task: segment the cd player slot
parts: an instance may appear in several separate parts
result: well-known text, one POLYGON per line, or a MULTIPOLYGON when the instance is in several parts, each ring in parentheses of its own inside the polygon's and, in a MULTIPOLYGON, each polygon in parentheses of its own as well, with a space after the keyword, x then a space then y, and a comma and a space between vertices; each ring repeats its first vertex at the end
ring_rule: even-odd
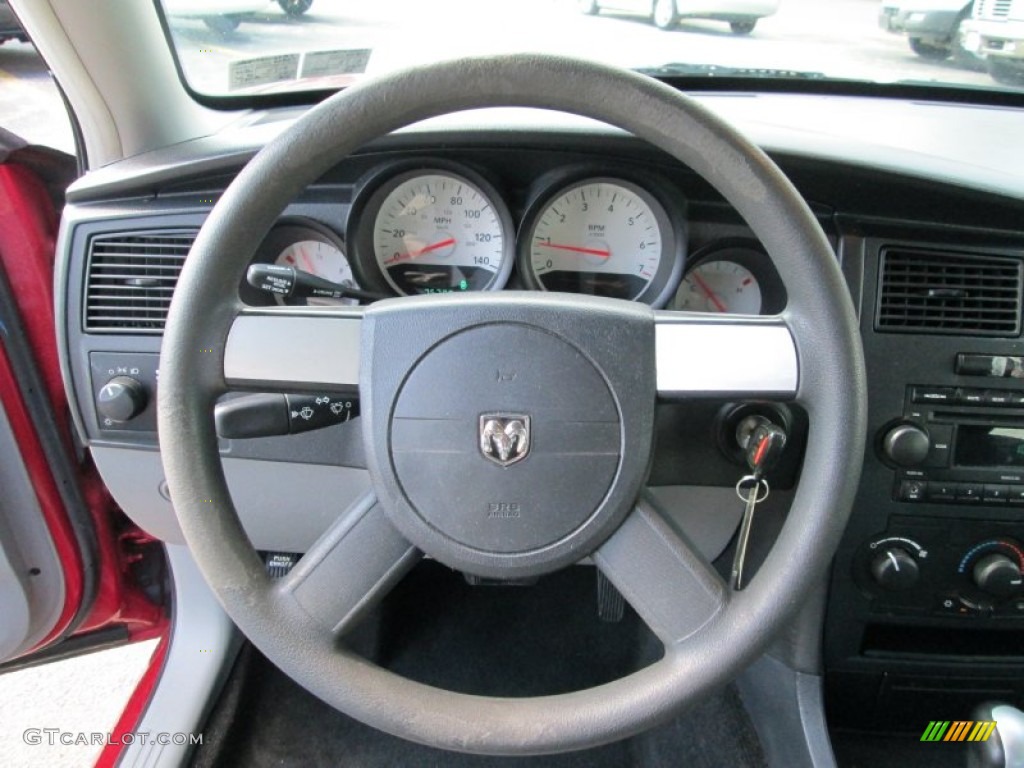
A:
POLYGON ((1001 425, 1014 426, 1024 425, 1024 413, 1018 414, 1013 414, 1002 411, 995 413, 979 413, 977 409, 963 410, 936 410, 929 412, 928 422, 979 425, 983 426, 997 423, 1001 425))

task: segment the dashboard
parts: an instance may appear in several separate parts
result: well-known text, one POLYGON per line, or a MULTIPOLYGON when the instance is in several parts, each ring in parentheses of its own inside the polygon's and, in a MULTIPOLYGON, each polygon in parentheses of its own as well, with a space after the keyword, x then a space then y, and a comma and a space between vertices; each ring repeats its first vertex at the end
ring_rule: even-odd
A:
MULTIPOLYGON (((967 715, 955 707, 984 695, 1021 702, 1024 690, 1024 376, 1024 306, 1024 186, 1012 156, 1020 151, 1008 110, 861 99, 803 101, 784 95, 708 102, 752 133, 797 186, 829 238, 860 317, 869 378, 869 437, 857 500, 826 591, 824 651, 830 724, 873 730, 912 715, 941 695, 948 720, 967 715)), ((651 147, 606 126, 561 116, 486 112, 454 116, 381 139, 333 168, 286 207, 258 250, 238 295, 248 305, 365 303, 388 296, 438 292, 528 290, 611 296, 646 303, 660 310, 773 315, 784 310, 787 297, 769 256, 713 185, 651 147)), ((70 188, 59 248, 57 295, 62 360, 77 429, 120 507, 144 529, 166 540, 181 541, 157 450, 154 395, 159 383, 160 334, 178 272, 205 217, 243 163, 294 115, 284 112, 254 115, 230 132, 129 160, 91 174, 70 188)), ((255 546, 269 553, 301 553, 368 484, 362 464, 357 392, 337 391, 293 401, 325 428, 264 437, 222 436, 220 452, 239 514, 255 546)), ((702 401, 659 404, 650 491, 677 515, 705 557, 727 559, 742 509, 732 489, 744 468, 726 436, 751 413, 780 421, 794 437, 775 473, 749 554, 755 568, 785 518, 810 416, 792 404, 702 401)))

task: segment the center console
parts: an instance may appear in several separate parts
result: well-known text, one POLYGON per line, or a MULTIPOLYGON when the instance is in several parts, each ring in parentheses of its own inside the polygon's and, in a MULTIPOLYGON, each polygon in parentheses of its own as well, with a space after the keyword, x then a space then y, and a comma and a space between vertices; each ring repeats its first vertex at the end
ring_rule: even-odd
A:
POLYGON ((865 266, 862 330, 869 373, 870 436, 858 498, 833 569, 825 641, 828 719, 832 726, 873 730, 925 727, 930 720, 966 720, 975 706, 986 698, 1020 703, 1024 693, 1024 350, 1021 340, 1021 243, 1004 242, 991 249, 978 250, 974 239, 947 235, 941 244, 874 239, 858 240, 865 266))

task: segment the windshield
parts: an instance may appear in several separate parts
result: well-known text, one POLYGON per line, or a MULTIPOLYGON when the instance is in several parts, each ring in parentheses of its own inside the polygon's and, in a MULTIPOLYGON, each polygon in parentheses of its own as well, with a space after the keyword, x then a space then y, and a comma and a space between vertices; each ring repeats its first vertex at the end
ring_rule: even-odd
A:
POLYGON ((376 3, 347 0, 162 0, 170 36, 188 83, 198 93, 215 96, 272 93, 342 87, 365 75, 457 56, 519 51, 543 52, 588 58, 664 76, 835 79, 881 83, 912 83, 978 88, 1024 89, 1024 0, 637 0, 385 0, 376 3))

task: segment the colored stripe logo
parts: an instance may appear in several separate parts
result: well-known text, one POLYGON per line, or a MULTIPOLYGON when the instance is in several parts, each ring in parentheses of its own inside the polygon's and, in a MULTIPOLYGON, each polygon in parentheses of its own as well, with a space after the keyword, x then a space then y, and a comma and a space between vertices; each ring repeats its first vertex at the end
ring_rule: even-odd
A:
POLYGON ((939 741, 954 742, 983 742, 989 739, 997 724, 993 721, 930 721, 919 741, 935 742, 939 741))

